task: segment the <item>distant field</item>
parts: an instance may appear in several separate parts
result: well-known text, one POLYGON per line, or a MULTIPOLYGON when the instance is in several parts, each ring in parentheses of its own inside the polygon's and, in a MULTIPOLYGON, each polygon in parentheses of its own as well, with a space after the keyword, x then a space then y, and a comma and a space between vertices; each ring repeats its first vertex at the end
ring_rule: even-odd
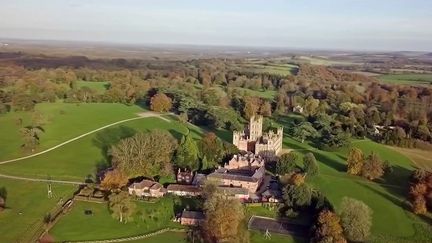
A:
POLYGON ((53 194, 53 198, 47 198, 47 184, 45 183, 25 182, 0 178, 0 188, 5 187, 7 191, 7 196, 6 203, 7 209, 0 213, 0 242, 29 242, 38 227, 42 225, 43 217, 52 210, 59 201, 60 198, 66 199, 71 196, 78 189, 74 186, 66 185, 60 185, 56 184, 52 185, 53 194))
POLYGON ((22 126, 27 126, 32 124, 32 115, 41 113, 43 122, 42 126, 45 131, 41 136, 40 144, 36 152, 53 146, 84 133, 116 121, 129 118, 136 117, 136 113, 144 111, 143 109, 137 106, 128 106, 121 104, 95 103, 82 103, 78 104, 64 103, 45 103, 37 104, 35 108, 35 112, 11 112, 0 115, 0 160, 9 159, 19 157, 24 155, 21 148, 22 140, 19 131, 22 126), (18 122, 22 118, 22 125, 18 122))
POLYGON ((95 90, 99 93, 104 93, 107 89, 109 86, 109 82, 99 82, 81 81, 77 81, 77 85, 79 88, 82 87, 87 87, 91 89, 95 90))
POLYGON ((254 62, 250 62, 248 63, 244 63, 236 65, 236 68, 245 71, 247 71, 259 73, 267 73, 279 75, 291 75, 295 73, 297 71, 298 67, 294 65, 280 63, 282 64, 272 63, 254 62))
POLYGON ((386 75, 382 75, 378 77, 378 79, 384 82, 398 84, 420 85, 428 85, 432 83, 432 74, 390 74, 386 75))
POLYGON ((261 98, 273 100, 277 93, 275 90, 265 90, 259 91, 243 88, 235 87, 235 89, 245 92, 247 95, 248 96, 252 96, 261 97, 261 98))
POLYGON ((311 64, 316 65, 330 66, 333 65, 357 65, 360 63, 356 63, 348 60, 346 61, 344 61, 332 60, 325 57, 311 56, 300 56, 296 58, 296 60, 303 61, 304 61, 311 64))

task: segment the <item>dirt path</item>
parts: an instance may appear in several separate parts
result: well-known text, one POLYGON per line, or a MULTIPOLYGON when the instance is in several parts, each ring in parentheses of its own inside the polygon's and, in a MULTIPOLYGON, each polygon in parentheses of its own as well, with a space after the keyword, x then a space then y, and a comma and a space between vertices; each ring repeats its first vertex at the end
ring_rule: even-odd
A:
POLYGON ((0 165, 18 161, 38 156, 46 153, 56 149, 81 138, 109 127, 117 125, 123 123, 135 120, 140 119, 151 117, 156 117, 168 122, 172 122, 170 120, 166 118, 161 116, 161 114, 153 112, 141 112, 143 113, 138 113, 138 117, 137 117, 126 119, 109 124, 93 130, 73 138, 66 141, 55 146, 37 153, 30 155, 13 159, 2 161, 0 161, 0 165))

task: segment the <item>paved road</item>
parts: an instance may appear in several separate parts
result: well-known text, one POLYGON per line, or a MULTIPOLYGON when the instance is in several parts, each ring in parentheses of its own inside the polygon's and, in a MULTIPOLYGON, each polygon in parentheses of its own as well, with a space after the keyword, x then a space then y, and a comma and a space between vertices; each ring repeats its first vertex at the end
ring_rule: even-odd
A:
POLYGON ((139 119, 141 119, 149 117, 157 117, 165 121, 171 122, 170 121, 170 120, 161 116, 160 114, 152 112, 143 112, 138 114, 139 116, 137 117, 126 119, 109 124, 93 130, 68 140, 62 143, 50 148, 34 154, 18 158, 2 161, 0 161, 0 165, 18 161, 38 156, 46 153, 56 149, 81 138, 109 127, 117 125, 123 123, 139 119))

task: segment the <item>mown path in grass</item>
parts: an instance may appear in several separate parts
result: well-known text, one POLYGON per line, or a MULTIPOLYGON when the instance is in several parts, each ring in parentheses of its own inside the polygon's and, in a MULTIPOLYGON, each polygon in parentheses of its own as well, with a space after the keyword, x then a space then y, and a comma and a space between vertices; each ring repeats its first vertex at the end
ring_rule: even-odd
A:
POLYGON ((123 123, 139 119, 150 117, 157 117, 165 121, 169 122, 171 121, 161 116, 160 114, 152 112, 140 112, 138 117, 126 119, 109 124, 93 130, 85 133, 73 138, 59 144, 55 146, 37 153, 26 156, 8 160, 2 161, 0 161, 0 165, 22 160, 38 156, 46 153, 63 146, 67 144, 77 140, 91 134, 107 128, 123 123))
POLYGON ((31 125, 41 125, 44 131, 40 136, 40 144, 34 152, 35 153, 48 149, 89 131, 99 128, 108 124, 131 118, 136 118, 138 113, 146 110, 136 105, 129 106, 121 104, 95 103, 85 103, 75 104, 58 102, 56 103, 45 103, 37 104, 34 112, 29 112, 15 111, 0 115, 0 151, 0 161, 3 161, 26 156, 21 147, 23 140, 19 130, 23 127, 31 125))
POLYGON ((89 175, 94 176, 100 168, 103 168, 109 165, 108 151, 110 147, 118 142, 123 138, 131 136, 138 132, 146 132, 150 130, 157 129, 165 130, 169 132, 175 137, 179 139, 190 130, 193 136, 197 138, 201 136, 202 130, 197 127, 187 125, 172 119, 161 119, 158 117, 144 117, 146 118, 132 120, 106 128, 78 139, 53 150, 35 157, 25 159, 11 163, 0 165, 0 173, 3 174, 31 178, 39 178, 46 179, 48 176, 54 180, 77 181, 83 181, 89 175))

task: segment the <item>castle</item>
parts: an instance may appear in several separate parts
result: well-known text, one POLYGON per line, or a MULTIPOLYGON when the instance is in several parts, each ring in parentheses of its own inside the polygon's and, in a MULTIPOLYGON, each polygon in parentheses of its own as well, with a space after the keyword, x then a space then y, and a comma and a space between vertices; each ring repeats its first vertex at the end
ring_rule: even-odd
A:
POLYGON ((262 128, 263 120, 263 116, 252 116, 250 120, 248 127, 243 131, 234 131, 233 136, 233 143, 239 150, 251 152, 262 156, 266 158, 271 158, 279 154, 282 150, 283 130, 282 126, 278 128, 275 134, 271 129, 268 133, 263 133, 262 128))

